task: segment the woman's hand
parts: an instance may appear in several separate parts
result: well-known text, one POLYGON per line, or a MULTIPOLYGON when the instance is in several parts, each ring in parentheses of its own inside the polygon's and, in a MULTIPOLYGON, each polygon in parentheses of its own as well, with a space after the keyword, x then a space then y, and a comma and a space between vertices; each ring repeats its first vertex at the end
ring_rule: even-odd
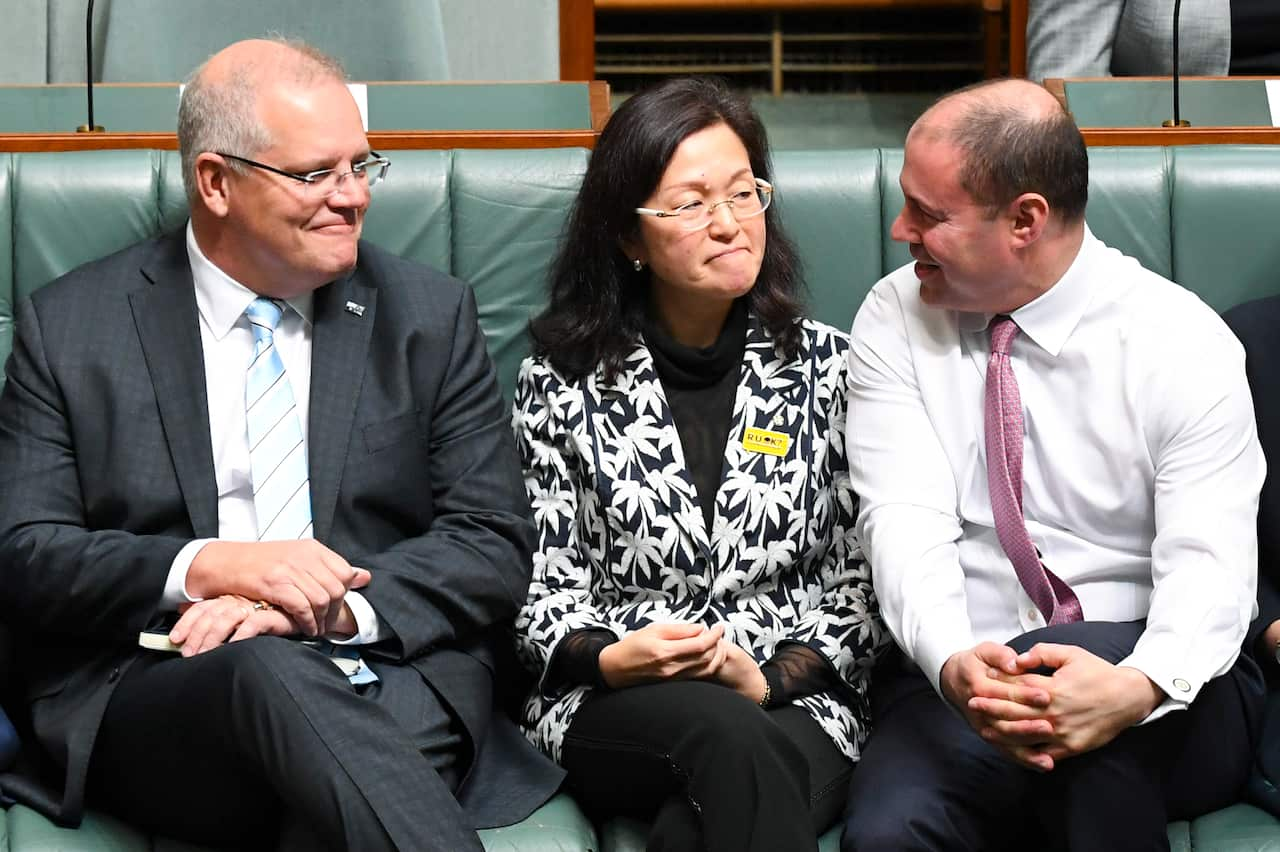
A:
POLYGON ((728 651, 723 640, 724 629, 720 625, 710 628, 697 624, 652 624, 628 634, 619 641, 604 648, 598 657, 601 674, 607 686, 615 689, 666 680, 719 679, 718 674, 725 664, 728 651))
POLYGON ((763 673, 753 657, 745 650, 733 643, 722 639, 720 643, 725 655, 725 661, 719 668, 717 674, 711 678, 743 695, 758 704, 764 697, 767 686, 767 682, 763 673))

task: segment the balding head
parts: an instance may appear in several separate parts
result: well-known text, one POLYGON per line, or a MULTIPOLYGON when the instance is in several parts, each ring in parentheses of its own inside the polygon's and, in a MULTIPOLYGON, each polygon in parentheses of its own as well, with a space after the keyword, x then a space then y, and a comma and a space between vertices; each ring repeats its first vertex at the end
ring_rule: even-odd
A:
POLYGON ((1087 201, 1088 161, 1082 137, 1072 119, 1053 96, 1043 88, 1026 80, 1000 80, 976 84, 945 96, 921 116, 908 134, 908 146, 914 137, 944 142, 958 149, 964 160, 958 167, 960 184, 976 202, 992 210, 1002 207, 1024 193, 1033 192, 1044 196, 1056 216, 1063 222, 1082 222, 1087 201))
POLYGON ((1062 112, 1061 106, 1048 91, 1030 81, 1019 79, 1002 79, 975 84, 944 95, 919 118, 916 125, 922 129, 930 127, 937 129, 950 128, 975 111, 1001 111, 1008 115, 1019 115, 1025 120, 1041 120, 1062 112))
MULTIPOLYGON (((307 86, 326 81, 346 81, 343 69, 336 60, 304 43, 281 39, 255 39, 234 43, 213 56, 193 72, 186 85, 179 108, 178 139, 182 162, 184 186, 190 205, 196 204, 195 161, 200 152, 223 151, 251 158, 273 143, 256 109, 259 92, 270 86, 307 86)), ((243 167, 231 160, 229 167, 240 171, 243 167)))

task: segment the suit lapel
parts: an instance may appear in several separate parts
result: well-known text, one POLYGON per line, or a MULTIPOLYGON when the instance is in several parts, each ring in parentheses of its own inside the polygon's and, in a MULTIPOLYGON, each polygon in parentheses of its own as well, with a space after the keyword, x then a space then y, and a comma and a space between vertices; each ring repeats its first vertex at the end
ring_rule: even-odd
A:
POLYGON ((334 282, 316 291, 314 300, 311 387, 308 422, 308 454, 314 535, 317 540, 327 541, 331 532, 342 473, 347 463, 356 408, 368 358, 369 347, 376 316, 376 289, 363 284, 359 270, 348 277, 334 282), (347 310, 348 303, 358 306, 363 310, 347 310))
POLYGON ((130 305, 154 391, 169 451, 196 539, 218 536, 217 495, 209 421, 203 357, 194 287, 186 252, 184 231, 159 242, 157 252, 140 270, 150 284, 130 294, 130 305))
POLYGON ((742 372, 736 400, 732 427, 726 447, 725 473, 716 500, 716 513, 725 519, 724 529, 733 531, 732 541, 757 540, 773 516, 795 505, 804 495, 796 493, 795 460, 805 458, 809 437, 804 433, 806 416, 808 357, 786 361, 777 355, 772 339, 753 314, 749 322, 742 372), (750 427, 788 436, 786 454, 778 455, 748 449, 743 443, 750 427))
POLYGON ((682 449, 672 413, 647 346, 637 346, 628 358, 625 369, 611 382, 605 382, 598 371, 593 380, 594 411, 592 417, 597 446, 602 448, 599 459, 601 497, 603 506, 617 506, 625 518, 632 517, 642 500, 647 520, 643 525, 655 536, 669 518, 688 535, 694 546, 710 560, 709 537, 695 496, 696 492, 682 449), (615 483, 635 483, 640 487, 620 498, 614 496, 615 483))

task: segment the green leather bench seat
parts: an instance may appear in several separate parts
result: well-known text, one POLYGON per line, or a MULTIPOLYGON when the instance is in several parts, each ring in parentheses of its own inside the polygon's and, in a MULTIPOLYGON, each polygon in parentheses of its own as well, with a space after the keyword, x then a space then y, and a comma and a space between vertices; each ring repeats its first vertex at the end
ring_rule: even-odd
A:
MULTIPOLYGON (((524 324, 544 302, 545 277, 589 153, 578 149, 396 151, 389 180, 378 191, 365 223, 368 238, 399 254, 436 266, 471 283, 477 295, 481 320, 506 393, 511 394, 518 365, 529 349, 524 324)), ((1089 223, 1102 239, 1189 288, 1218 310, 1280 291, 1280 147, 1092 148, 1089 223)), ((186 209, 176 153, 150 150, 45 154, 0 154, 0 362, 9 356, 14 306, 23 296, 71 268, 183 223, 186 209)), ((777 204, 783 223, 797 244, 807 272, 811 316, 847 329, 864 295, 882 275, 908 260, 906 248, 889 239, 889 228, 903 200, 897 183, 900 149, 782 153, 776 155, 777 204)), ((592 822, 563 794, 519 825, 482 833, 487 850, 621 852, 643 849, 644 825, 630 820, 592 822)), ((0 817, 0 851, 159 850, 191 852, 192 847, 146 836, 112 818, 92 813, 79 830, 61 829, 20 805, 0 817)), ((1168 828, 1173 850, 1280 850, 1280 822, 1253 807, 1240 805, 1168 828)), ((821 852, 837 850, 837 830, 822 837, 821 852)))
MULTIPOLYGON (((0 848, 24 852, 177 852, 205 852, 202 847, 164 838, 151 838, 110 815, 91 812, 78 829, 60 828, 29 808, 17 804, 1 815, 4 825, 0 832, 0 848)), ((580 852, 599 849, 594 828, 570 797, 561 793, 519 825, 481 831, 480 837, 487 852, 580 852)))

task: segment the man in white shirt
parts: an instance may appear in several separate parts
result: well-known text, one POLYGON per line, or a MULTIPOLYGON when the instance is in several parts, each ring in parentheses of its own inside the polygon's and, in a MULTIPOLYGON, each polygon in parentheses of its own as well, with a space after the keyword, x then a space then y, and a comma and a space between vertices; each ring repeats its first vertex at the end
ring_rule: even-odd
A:
POLYGON ((66 823, 78 823, 87 801, 153 833, 239 849, 481 850, 474 827, 519 821, 553 792, 561 775, 493 708, 495 670, 529 581, 532 527, 506 411, 466 285, 360 242, 362 220, 387 161, 370 150, 356 104, 336 63, 301 44, 262 40, 233 44, 199 68, 182 96, 178 133, 191 219, 186 231, 150 240, 42 286, 20 310, 0 413, 0 616, 23 639, 20 658, 34 737, 62 788, 48 791, 30 773, 0 777, 4 793, 66 823), (148 647, 171 640, 180 654, 140 649, 144 630, 148 647))
POLYGON ((861 503, 859 529, 884 617, 905 657, 900 671, 881 676, 874 697, 875 729, 853 781, 845 850, 1167 849, 1166 821, 1198 815, 1233 801, 1246 775, 1262 689, 1255 663, 1239 651, 1255 605, 1257 498, 1264 473, 1240 346, 1218 317, 1194 296, 1099 242, 1084 223, 1088 157, 1076 126, 1049 93, 1025 81, 1000 81, 963 90, 941 100, 918 120, 907 138, 901 183, 906 202, 891 231, 916 260, 877 283, 855 318, 850 361, 848 460, 861 503))

